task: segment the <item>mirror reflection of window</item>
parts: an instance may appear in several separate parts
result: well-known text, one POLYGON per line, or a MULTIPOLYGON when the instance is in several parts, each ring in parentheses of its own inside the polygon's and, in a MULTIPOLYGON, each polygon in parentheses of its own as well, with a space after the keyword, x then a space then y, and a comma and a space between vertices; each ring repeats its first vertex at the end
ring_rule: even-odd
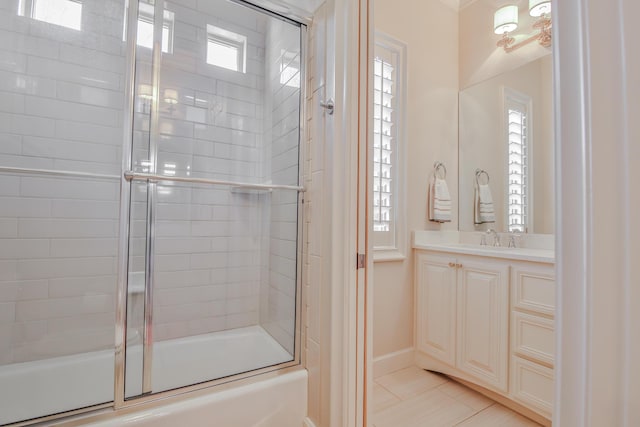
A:
POLYGON ((291 87, 298 88, 300 87, 300 57, 298 53, 284 50, 281 50, 280 67, 280 84, 291 87))
MULTIPOLYGON (((153 5, 144 1, 140 1, 138 15, 136 44, 141 47, 152 49, 154 36, 153 32, 154 28, 154 15, 155 11, 153 5)), ((175 16, 174 12, 163 10, 162 53, 173 53, 173 40, 175 16)), ((122 41, 126 41, 128 6, 128 0, 125 5, 125 9, 123 31, 122 41)))
POLYGON ((82 27, 82 1, 78 0, 21 0, 19 4, 19 15, 29 17, 36 20, 76 30, 81 31, 82 27))
MULTIPOLYGON (((137 28, 137 37, 136 41, 138 46, 140 46, 151 49, 153 48, 153 40, 154 36, 153 32, 154 26, 154 6, 150 4, 141 2, 139 5, 139 14, 137 28)), ((162 45, 162 53, 172 53, 173 47, 173 40, 174 13, 164 9, 163 16, 162 45)))
POLYGON ((530 181, 529 173, 530 151, 531 105, 532 101, 530 97, 505 87, 504 94, 505 115, 506 121, 508 154, 507 158, 508 182, 506 197, 508 201, 507 211, 508 232, 526 232, 530 229, 529 186, 530 181))

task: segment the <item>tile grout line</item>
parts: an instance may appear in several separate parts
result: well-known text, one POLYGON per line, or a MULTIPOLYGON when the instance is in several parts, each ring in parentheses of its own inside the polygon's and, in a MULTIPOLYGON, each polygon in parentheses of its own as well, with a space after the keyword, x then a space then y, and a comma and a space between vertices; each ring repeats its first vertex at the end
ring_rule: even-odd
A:
MULTIPOLYGON (((392 391, 388 388, 381 384, 376 380, 373 381, 378 385, 383 388, 401 401, 405 401, 425 393, 426 392, 430 391, 435 390, 448 383, 452 381, 451 380, 445 379, 446 380, 442 383, 438 384, 434 386, 421 391, 413 395, 406 398, 403 398, 392 391)), ((447 394, 441 391, 441 393, 445 394, 446 395, 447 394)))
POLYGON ((375 384, 376 384, 381 387, 386 391, 388 392, 401 401, 404 401, 404 399, 396 394, 394 393, 386 387, 378 382, 377 380, 374 380, 375 384))
POLYGON ((496 404, 495 402, 482 409, 477 411, 468 417, 463 420, 462 420, 453 426, 451 427, 454 427, 459 425, 467 421, 476 416, 482 412, 495 405, 496 404))

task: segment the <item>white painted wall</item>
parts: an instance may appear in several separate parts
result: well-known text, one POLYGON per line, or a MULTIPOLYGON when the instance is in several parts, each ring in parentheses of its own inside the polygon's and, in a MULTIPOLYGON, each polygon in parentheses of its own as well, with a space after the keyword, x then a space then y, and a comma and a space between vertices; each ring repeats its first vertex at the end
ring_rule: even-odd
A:
MULTIPOLYGON (((439 1, 377 0, 373 3, 375 28, 407 44, 407 100, 406 119, 407 127, 405 144, 406 170, 407 230, 425 229, 436 230, 457 230, 457 184, 458 50, 458 13, 439 1), (442 225, 428 222, 426 215, 426 198, 428 178, 436 160, 444 162, 448 170, 447 181, 453 202, 453 222, 442 225)), ((406 256, 406 260, 391 262, 377 262, 374 267, 373 354, 375 358, 413 347, 414 340, 413 287, 413 263, 409 237, 402 251, 406 256)))

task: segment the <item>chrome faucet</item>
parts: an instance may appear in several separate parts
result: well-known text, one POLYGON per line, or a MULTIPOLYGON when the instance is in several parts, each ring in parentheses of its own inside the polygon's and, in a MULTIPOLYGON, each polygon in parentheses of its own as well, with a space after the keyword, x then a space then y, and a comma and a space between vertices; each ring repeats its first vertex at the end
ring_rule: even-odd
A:
POLYGON ((497 232, 493 229, 490 229, 486 230, 486 235, 492 235, 494 239, 494 246, 497 247, 501 246, 500 242, 500 238, 497 232))
POLYGON ((516 248, 517 246, 517 239, 518 239, 522 236, 515 231, 511 231, 509 237, 509 243, 508 247, 511 248, 516 248))

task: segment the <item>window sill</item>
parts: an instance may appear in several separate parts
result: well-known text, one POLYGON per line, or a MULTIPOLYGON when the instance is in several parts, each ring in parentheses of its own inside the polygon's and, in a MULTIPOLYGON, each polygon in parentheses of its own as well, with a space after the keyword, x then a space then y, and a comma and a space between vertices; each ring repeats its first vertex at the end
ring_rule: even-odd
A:
POLYGON ((379 250, 374 250, 373 259, 374 263, 383 262, 391 262, 404 261, 406 258, 406 256, 396 249, 383 249, 379 250))

